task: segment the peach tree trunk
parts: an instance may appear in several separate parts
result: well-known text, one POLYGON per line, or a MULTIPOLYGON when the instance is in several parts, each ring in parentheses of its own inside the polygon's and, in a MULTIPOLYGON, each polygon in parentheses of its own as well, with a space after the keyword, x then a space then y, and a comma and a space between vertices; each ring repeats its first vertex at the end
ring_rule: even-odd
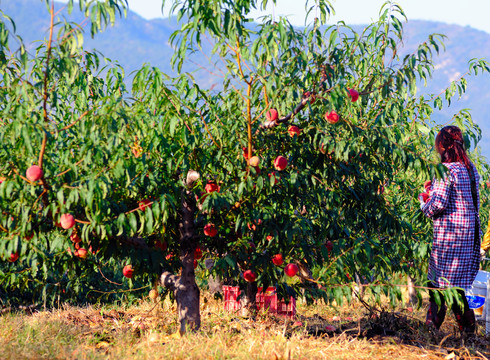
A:
POLYGON ((256 306, 256 297, 258 289, 257 288, 257 282, 248 283, 247 284, 240 298, 240 302, 241 314, 243 316, 255 316, 257 311, 256 306))
MULTIPOLYGON (((179 225, 180 235, 180 259, 182 263, 181 275, 179 276, 166 272, 161 275, 161 284, 174 292, 175 297, 177 304, 178 319, 180 326, 179 330, 182 335, 187 327, 193 330, 199 329, 201 324, 200 313, 200 291, 195 281, 194 260, 194 253, 197 246, 198 238, 195 224, 196 202, 193 192, 185 189, 182 193, 181 221, 179 225)), ((187 188, 190 188, 199 175, 195 173, 196 178, 187 177, 187 188)))

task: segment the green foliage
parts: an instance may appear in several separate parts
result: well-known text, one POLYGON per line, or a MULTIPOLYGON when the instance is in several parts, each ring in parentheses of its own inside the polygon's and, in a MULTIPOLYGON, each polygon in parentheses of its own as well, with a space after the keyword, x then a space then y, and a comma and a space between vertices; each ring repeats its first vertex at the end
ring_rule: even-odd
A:
MULTIPOLYGON (((135 287, 149 286, 164 269, 178 272, 181 266, 177 255, 181 249, 181 197, 187 172, 193 168, 202 175, 192 190, 198 199, 199 211, 195 219, 199 229, 200 246, 213 263, 203 271, 243 285, 242 271, 250 268, 257 273, 259 286, 276 285, 282 294, 292 291, 329 302, 350 298, 354 279, 377 284, 370 290, 376 300, 384 291, 394 303, 402 296, 392 280, 393 273, 423 277, 431 240, 431 224, 420 213, 416 196, 425 180, 444 173, 431 151, 438 128, 431 118, 434 111, 464 93, 466 85, 463 77, 438 96, 419 95, 416 85, 431 79, 433 54, 443 47, 443 36, 433 35, 412 54, 399 59, 398 52, 403 37, 402 10, 389 2, 382 7, 379 19, 359 33, 342 23, 322 27, 331 10, 328 1, 316 2, 322 16, 303 30, 294 29, 286 19, 265 19, 256 30, 248 28, 247 14, 257 1, 210 1, 204 4, 198 1, 173 2, 186 23, 172 38, 177 46, 175 60, 180 67, 188 50, 198 50, 201 37, 207 34, 212 38, 225 75, 221 91, 203 90, 184 74, 174 79, 147 65, 134 74, 131 89, 126 88, 124 70, 95 53, 82 51, 83 38, 79 28, 65 21, 56 24, 57 38, 39 45, 34 56, 8 50, 8 37, 1 37, 4 61, 0 65, 1 82, 0 131, 0 175, 6 179, 0 184, 0 255, 4 260, 17 251, 20 255, 18 262, 0 264, 0 282, 5 289, 31 290, 51 299, 65 288, 81 297, 101 287, 112 295, 120 288, 122 267, 130 262, 135 268, 135 287), (302 276, 291 280, 270 259, 276 253, 300 265, 302 276), (23 177, 31 164, 41 164, 45 177, 34 184, 23 177), (63 213, 72 213, 78 221, 75 229, 63 230, 57 225, 63 213), (78 258, 70 236, 77 232, 83 248, 90 248, 88 259, 78 258), (276 108, 282 120, 264 127, 266 111, 276 108), (242 149, 260 157, 259 170, 248 165, 242 149), (272 165, 278 155, 288 158, 288 167, 280 172, 272 165), (204 236, 202 228, 210 222, 219 229, 216 237, 204 236), (338 124, 330 124, 324 115, 334 110, 341 116, 338 124), (202 196, 208 181, 218 184, 221 190, 202 196), (288 134, 286 124, 301 127, 301 135, 292 137, 288 134), (357 89, 360 99, 351 101, 348 89, 357 89), (139 207, 143 199, 152 201, 151 206, 139 207), (307 269, 321 288, 312 285, 307 269), (326 241, 333 242, 333 250, 326 249, 326 241)), ((91 19, 93 34, 112 22, 126 2, 81 2, 80 6, 91 19)), ((481 134, 467 111, 460 112, 453 121, 465 130, 468 145, 476 147, 481 134)), ((488 71, 488 64, 480 59, 470 62, 471 72, 488 71)), ((477 161, 482 174, 487 166, 477 161)))

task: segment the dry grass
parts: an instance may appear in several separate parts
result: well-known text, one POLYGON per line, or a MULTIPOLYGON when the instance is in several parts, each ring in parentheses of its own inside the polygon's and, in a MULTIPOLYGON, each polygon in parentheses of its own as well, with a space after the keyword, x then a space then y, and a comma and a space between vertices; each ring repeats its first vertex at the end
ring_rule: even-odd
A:
POLYGON ((322 305, 314 306, 298 305, 298 318, 295 322, 259 314, 255 320, 241 318, 222 311, 223 302, 202 298, 202 329, 196 333, 189 333, 182 337, 173 335, 177 327, 175 306, 168 301, 155 303, 145 300, 138 306, 129 308, 85 308, 67 307, 54 311, 29 314, 5 314, 0 317, 0 346, 2 359, 275 359, 484 359, 490 357, 490 338, 481 335, 471 342, 466 341, 459 336, 454 320, 450 316, 439 333, 430 333, 423 325, 424 309, 413 312, 402 309, 370 316, 363 307, 356 303, 337 309, 322 305), (326 331, 326 325, 336 326, 336 331, 326 331))

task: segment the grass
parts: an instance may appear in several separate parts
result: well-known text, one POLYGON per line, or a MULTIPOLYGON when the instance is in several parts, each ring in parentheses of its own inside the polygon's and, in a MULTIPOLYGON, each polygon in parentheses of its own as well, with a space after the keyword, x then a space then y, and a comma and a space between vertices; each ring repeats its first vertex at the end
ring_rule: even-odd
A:
POLYGON ((56 310, 31 313, 4 313, 0 318, 0 351, 2 359, 272 359, 483 359, 490 358, 490 337, 483 336, 482 326, 476 340, 469 341, 460 337, 454 319, 449 315, 440 332, 434 333, 424 328, 425 309, 419 309, 412 312, 404 308, 373 314, 369 314, 358 302, 339 308, 322 305, 308 306, 299 302, 297 319, 291 321, 261 313, 254 320, 240 317, 223 311, 223 303, 204 293, 202 300, 202 326, 200 331, 182 336, 175 333, 177 326, 175 305, 167 300, 155 303, 146 298, 137 306, 127 307, 65 307, 56 310), (326 331, 326 325, 334 325, 337 331, 326 331))

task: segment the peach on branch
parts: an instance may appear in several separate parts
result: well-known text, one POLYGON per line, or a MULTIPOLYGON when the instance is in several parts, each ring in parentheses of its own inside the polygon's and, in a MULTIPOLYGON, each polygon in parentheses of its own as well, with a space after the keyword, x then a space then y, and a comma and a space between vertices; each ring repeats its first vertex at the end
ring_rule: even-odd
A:
POLYGON ((288 163, 288 161, 285 157, 281 156, 279 156, 275 159, 274 164, 274 166, 276 170, 282 171, 283 170, 287 167, 288 163))
POLYGON ((140 210, 145 211, 143 210, 147 207, 151 208, 152 201, 147 199, 143 199, 138 203, 139 207, 140 210))
POLYGON ((151 291, 150 289, 149 295, 150 299, 155 300, 158 298, 158 294, 159 295, 157 290, 153 289, 151 291))
POLYGON ((209 223, 204 226, 204 234, 207 236, 212 237, 216 236, 218 231, 217 230, 214 224, 209 223))
POLYGON ((202 251, 199 246, 197 247, 196 248, 194 253, 194 257, 196 260, 200 260, 202 257, 203 256, 202 251))
POLYGON ((249 161, 250 166, 254 167, 258 167, 260 162, 260 160, 258 156, 252 156, 249 161))
POLYGON ((272 261, 274 265, 279 266, 283 264, 283 258, 282 254, 276 254, 272 257, 272 261))
POLYGON ((257 275, 251 270, 245 270, 243 274, 244 279, 248 282, 255 282, 257 275))
POLYGON ((219 192, 220 188, 219 187, 216 183, 217 182, 212 181, 208 181, 205 187, 205 189, 206 193, 219 192))
POLYGON ((132 278, 133 276, 134 270, 131 264, 128 265, 124 266, 123 271, 123 276, 124 276, 128 278, 132 278))
POLYGON ((68 229, 72 228, 75 224, 75 218, 70 214, 62 214, 60 220, 60 224, 63 229, 68 229))
POLYGON ((329 253, 333 251, 333 245, 332 241, 328 240, 330 241, 327 241, 325 245, 327 250, 329 253))
POLYGON ((293 263, 291 263, 287 265, 284 270, 285 274, 290 277, 293 277, 298 273, 299 269, 297 265, 293 263))
POLYGON ((269 121, 276 121, 278 118, 278 111, 275 109, 270 109, 266 114, 266 119, 269 121))
POLYGON ((351 102, 356 102, 358 100, 359 96, 359 95, 358 91, 352 88, 350 89, 349 90, 349 97, 351 98, 351 102))
POLYGON ((326 113, 325 115, 325 119, 328 123, 332 124, 336 124, 340 119, 339 115, 333 110, 331 111, 326 113))
POLYGON ((294 137, 295 135, 299 137, 299 136, 301 133, 301 128, 293 125, 288 128, 288 132, 291 137, 294 137))
POLYGON ((7 261, 12 262, 13 262, 17 261, 19 257, 19 253, 17 252, 13 253, 10 256, 9 260, 7 261))
POLYGON ((87 258, 88 254, 88 252, 87 250, 83 248, 80 248, 74 252, 74 254, 75 256, 80 258, 83 259, 87 258))
POLYGON ((41 168, 37 165, 31 165, 26 172, 26 177, 29 181, 34 182, 35 182, 41 179, 43 175, 43 172, 41 168))

